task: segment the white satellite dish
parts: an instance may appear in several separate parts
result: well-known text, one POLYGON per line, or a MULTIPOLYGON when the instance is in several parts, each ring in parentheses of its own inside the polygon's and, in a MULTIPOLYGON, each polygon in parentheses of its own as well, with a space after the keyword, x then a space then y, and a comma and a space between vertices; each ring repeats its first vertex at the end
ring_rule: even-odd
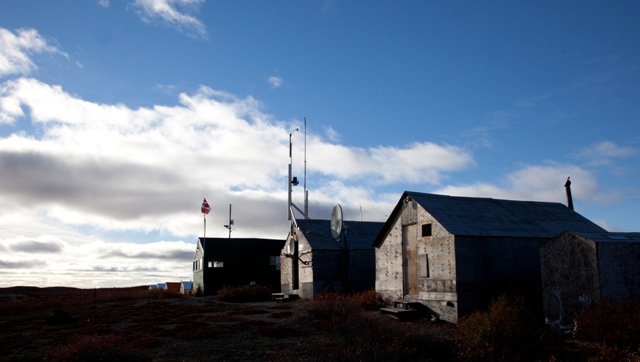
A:
POLYGON ((338 203, 333 209, 331 219, 331 231, 333 238, 337 240, 340 236, 343 226, 343 215, 341 206, 338 203))

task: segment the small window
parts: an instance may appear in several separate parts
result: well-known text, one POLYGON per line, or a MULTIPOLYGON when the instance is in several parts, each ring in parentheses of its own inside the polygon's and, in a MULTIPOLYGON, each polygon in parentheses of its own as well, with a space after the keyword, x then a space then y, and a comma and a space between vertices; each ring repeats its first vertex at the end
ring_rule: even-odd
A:
POLYGON ((213 268, 223 268, 224 266, 224 262, 222 261, 213 261, 213 268))
POLYGON ((432 224, 428 223, 430 224, 423 224, 422 227, 422 237, 432 236, 432 224))
POLYGON ((281 258, 278 254, 278 256, 270 256, 270 265, 272 265, 277 266, 281 264, 281 258))
POLYGON ((279 256, 270 256, 270 265, 275 266, 276 271, 277 270, 281 270, 281 256, 277 255, 279 256))
POLYGON ((213 261, 208 261, 208 268, 212 268, 213 266, 213 261))
POLYGON ((427 254, 420 254, 419 257, 419 277, 422 278, 431 278, 430 273, 429 258, 427 254))

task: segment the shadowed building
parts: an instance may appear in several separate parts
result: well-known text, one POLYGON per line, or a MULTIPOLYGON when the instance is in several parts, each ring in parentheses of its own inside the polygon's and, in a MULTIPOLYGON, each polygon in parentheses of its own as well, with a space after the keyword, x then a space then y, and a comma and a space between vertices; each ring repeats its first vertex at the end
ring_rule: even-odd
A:
POLYGON ((567 231, 560 234, 544 244, 541 250, 541 258, 544 311, 548 321, 560 324, 570 324, 581 307, 607 299, 616 300, 640 299, 640 233, 627 233, 611 232, 593 233, 571 232, 567 231))
POLYGON ((561 203, 501 200, 488 198, 457 197, 413 192, 405 192, 400 199, 374 242, 376 259, 376 291, 388 301, 398 300, 419 302, 427 307, 441 319, 455 323, 460 316, 487 307, 493 299, 502 294, 525 296, 528 303, 537 311, 542 311, 540 248, 544 243, 565 230, 600 233, 606 231, 561 203))
POLYGON ((283 240, 248 238, 199 238, 193 262, 193 287, 195 292, 204 295, 215 295, 219 289, 226 285, 235 286, 255 284, 271 286, 274 292, 278 292, 280 285, 280 253, 285 241, 283 240))
POLYGON ((337 241, 331 234, 331 220, 304 219, 295 219, 292 225, 292 230, 282 251, 282 262, 281 289, 282 293, 293 294, 303 298, 312 299, 316 293, 325 291, 342 292, 346 291, 355 292, 373 290, 375 281, 375 254, 372 242, 384 223, 377 222, 344 221, 345 230, 337 241))

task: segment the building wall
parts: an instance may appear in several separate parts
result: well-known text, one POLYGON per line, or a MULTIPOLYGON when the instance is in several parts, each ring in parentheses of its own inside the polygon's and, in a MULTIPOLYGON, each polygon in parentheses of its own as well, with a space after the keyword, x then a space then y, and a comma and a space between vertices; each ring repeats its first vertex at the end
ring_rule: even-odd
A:
POLYGON ((442 320, 456 322, 458 315, 458 305, 456 265, 456 260, 455 256, 456 250, 455 237, 443 227, 424 209, 418 204, 417 208, 418 244, 418 259, 420 271, 419 281, 420 285, 420 301, 439 315, 442 320), (422 236, 422 226, 431 224, 431 236, 422 236))
POLYGON ((201 266, 203 258, 203 251, 199 242, 198 243, 192 264, 193 276, 193 291, 200 295, 204 295, 204 271, 201 266), (198 265, 198 269, 196 269, 196 265, 198 265))
MULTIPOLYGON (((340 249, 322 250, 312 250, 303 234, 297 231, 299 250, 298 272, 299 282, 299 288, 294 290, 292 277, 293 259, 284 255, 290 252, 289 245, 292 241, 288 240, 282 252, 281 277, 281 289, 283 293, 295 294, 304 299, 312 299, 316 294, 325 291, 342 293, 345 289, 343 273, 344 268, 343 261, 344 252, 340 249)), ((350 291, 355 292, 370 290, 374 288, 375 274, 375 257, 373 248, 365 250, 354 249, 350 251, 349 275, 348 284, 350 291)))
POLYGON ((542 283, 543 309, 544 316, 550 321, 557 321, 562 314, 563 319, 560 323, 571 323, 580 307, 578 298, 583 295, 588 296, 595 302, 600 301, 600 286, 597 255, 596 244, 590 240, 571 233, 562 233, 544 244, 540 251, 542 283), (561 300, 558 300, 557 293, 559 293, 561 300))
POLYGON ((313 254, 310 246, 303 234, 298 230, 296 230, 296 235, 298 242, 298 288, 294 288, 293 281, 293 259, 290 252, 290 246, 293 242, 291 236, 286 242, 281 254, 281 291, 284 293, 295 294, 304 299, 312 299, 314 294, 314 285, 313 254))
POLYGON ((605 299, 614 300, 640 299, 640 244, 635 242, 595 241, 583 236, 565 232, 546 243, 541 250, 541 257, 544 313, 549 320, 554 321, 560 317, 560 303, 553 290, 560 293, 562 303, 563 323, 571 323, 575 315, 584 305, 579 301, 579 297, 588 297, 593 304, 605 299))
POLYGON ((402 241, 402 225, 399 218, 390 230, 384 241, 375 251, 376 267, 375 291, 388 303, 394 300, 402 298, 404 294, 403 289, 403 264, 402 241))
POLYGON ((376 250, 376 291, 388 302, 395 299, 413 300, 418 301, 433 311, 443 320, 456 323, 460 316, 488 307, 492 300, 502 294, 524 296, 529 307, 541 310, 540 247, 545 240, 537 238, 464 237, 452 235, 419 204, 409 201, 402 209, 398 218, 384 241, 376 250), (417 295, 413 290, 415 281, 411 280, 417 263, 417 295), (412 244, 417 244, 417 258, 412 256, 412 244), (422 228, 426 225, 430 225, 430 235, 422 228))
POLYGON ((542 309, 541 270, 540 265, 540 248, 547 239, 535 238, 497 237, 463 237, 457 236, 456 241, 457 275, 457 288, 459 304, 459 316, 465 315, 475 311, 487 308, 493 300, 502 295, 507 295, 515 297, 523 297, 528 309, 537 314, 541 313, 542 309))
POLYGON ((405 299, 419 301, 438 314, 441 319, 452 322, 457 321, 456 266, 454 237, 435 220, 428 212, 415 202, 408 202, 403 208, 400 215, 384 241, 375 251, 376 261, 375 289, 388 302, 397 299, 405 299), (430 225, 431 235, 423 236, 423 225, 430 225), (416 246, 418 256, 412 257, 413 250, 407 250, 407 244, 416 246), (417 280, 406 280, 414 278, 413 273, 417 273, 417 280), (417 294, 413 290, 417 281, 417 294))
POLYGON ((204 250, 199 240, 193 262, 193 288, 198 288, 197 292, 201 295, 209 296, 217 294, 218 290, 227 285, 232 286, 238 286, 254 284, 268 286, 275 292, 280 291, 280 266, 277 259, 282 243, 276 240, 244 239, 223 239, 219 240, 208 240, 204 250))
POLYGON ((375 286, 375 251, 373 247, 366 249, 352 249, 350 255, 350 264, 349 279, 350 287, 352 292, 361 292, 374 290, 375 286))
POLYGON ((625 300, 640 298, 640 244, 635 242, 599 242, 597 245, 597 250, 599 270, 600 295, 602 299, 625 300))

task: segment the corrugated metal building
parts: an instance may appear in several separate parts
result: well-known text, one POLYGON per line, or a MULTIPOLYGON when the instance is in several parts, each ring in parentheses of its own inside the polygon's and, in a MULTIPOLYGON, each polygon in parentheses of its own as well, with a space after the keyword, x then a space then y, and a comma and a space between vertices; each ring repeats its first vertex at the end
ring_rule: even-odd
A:
POLYGON ((334 239, 331 232, 331 220, 303 219, 295 219, 282 252, 281 291, 285 293, 297 295, 302 298, 312 299, 315 294, 324 291, 344 292, 345 290, 355 292, 373 290, 375 281, 375 254, 372 242, 384 223, 374 222, 344 221, 346 240, 348 246, 345 250, 344 235, 338 240, 334 239))
POLYGON ((442 319, 455 323, 460 316, 487 307, 493 298, 505 293, 523 295, 534 308, 542 312, 540 248, 544 243, 565 230, 589 232, 606 232, 602 228, 560 203, 502 200, 487 198, 457 197, 405 191, 374 242, 376 259, 376 291, 387 300, 404 300, 420 302, 430 309, 442 319))
POLYGON ((604 299, 619 300, 636 299, 640 298, 640 233, 625 233, 611 232, 591 233, 571 232, 567 231, 560 234, 544 244, 541 249, 541 260, 544 312, 548 320, 568 324, 573 322, 573 318, 578 310, 589 302, 596 303, 604 299))

